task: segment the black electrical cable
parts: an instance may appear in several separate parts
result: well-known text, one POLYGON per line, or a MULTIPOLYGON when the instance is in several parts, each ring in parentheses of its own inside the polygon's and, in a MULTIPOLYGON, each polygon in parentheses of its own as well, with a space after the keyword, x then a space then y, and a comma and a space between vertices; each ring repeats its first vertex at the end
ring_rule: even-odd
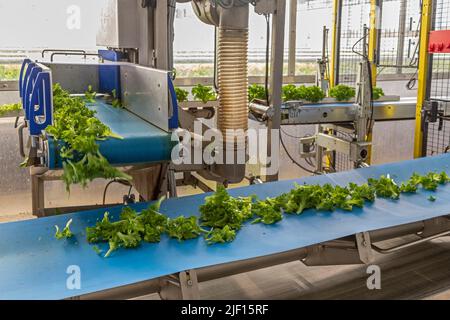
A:
POLYGON ((365 35, 355 42, 351 49, 353 53, 354 53, 365 58, 366 58, 368 57, 356 51, 355 47, 363 40, 367 37, 367 34, 365 35))
POLYGON ((280 141, 287 155, 292 162, 300 168, 307 172, 312 174, 316 174, 316 172, 303 166, 292 157, 287 148, 285 145, 282 134, 280 134, 280 141))
POLYGON ((306 163, 312 167, 316 167, 314 163, 312 162, 310 158, 306 158, 304 159, 306 163))
POLYGON ((118 183, 126 186, 130 186, 129 193, 128 191, 128 196, 130 196, 132 188, 132 186, 128 181, 124 180, 116 179, 114 179, 110 181, 106 184, 103 194, 103 199, 102 204, 105 205, 106 199, 107 189, 108 191, 109 186, 113 183, 118 183))
MULTIPOLYGON (((418 52, 420 44, 420 41, 417 41, 415 48, 410 60, 409 66, 414 66, 418 67, 417 62, 418 64, 418 57, 417 59, 416 55, 418 52)), ((416 84, 417 80, 418 69, 417 68, 415 72, 413 75, 408 81, 405 86, 409 90, 413 90, 413 89, 416 84)), ((420 11, 419 22, 417 26, 416 33, 419 32, 421 24, 422 9, 422 5, 420 5, 420 11)), ((419 2, 422 3, 422 1, 419 2)))
MULTIPOLYGON (((414 66, 419 67, 417 66, 418 58, 416 57, 416 53, 417 55, 419 49, 420 41, 417 41, 414 51, 410 59, 409 67, 410 66, 414 66)), ((419 20, 416 29, 416 34, 420 32, 421 25, 422 23, 421 19, 422 15, 422 1, 420 1, 419 6, 419 20)))
POLYGON ((292 138, 300 139, 304 137, 300 136, 296 136, 291 134, 287 132, 281 127, 280 126, 280 131, 284 133, 284 135, 288 136, 292 138))
POLYGON ((106 198, 106 194, 108 189, 111 184, 115 182, 115 180, 112 180, 108 182, 105 187, 103 194, 103 199, 102 204, 105 205, 106 198))
MULTIPOLYGON (((291 137, 289 138, 300 139, 310 137, 311 137, 311 135, 297 136, 291 134, 285 131, 282 126, 284 125, 281 125, 280 127, 280 131, 286 136, 291 137)), ((315 151, 315 146, 314 144, 310 150, 311 152, 314 151, 315 151)), ((306 157, 305 160, 307 162, 308 162, 306 157)), ((310 165, 314 167, 316 166, 314 165, 310 165)))
POLYGON ((367 134, 370 135, 372 132, 373 121, 374 115, 373 93, 372 80, 372 67, 370 62, 368 58, 366 56, 366 60, 368 69, 368 74, 370 86, 370 99, 371 115, 369 121, 368 125, 367 123, 368 130, 367 134))
POLYGON ((416 71, 413 75, 408 81, 405 86, 409 90, 413 90, 414 86, 415 87, 417 80, 417 75, 418 71, 416 69, 416 71))

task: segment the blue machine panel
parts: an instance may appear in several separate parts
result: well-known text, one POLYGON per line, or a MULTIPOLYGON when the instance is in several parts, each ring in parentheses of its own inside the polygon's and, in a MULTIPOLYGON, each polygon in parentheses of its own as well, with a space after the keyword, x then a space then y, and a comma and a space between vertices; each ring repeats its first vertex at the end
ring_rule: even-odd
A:
POLYGON ((22 65, 19 78, 19 89, 22 100, 22 106, 24 110, 25 119, 28 120, 30 135, 39 135, 47 126, 51 124, 53 119, 52 84, 51 73, 49 69, 38 63, 33 62, 29 59, 25 59, 22 65))
MULTIPOLYGON (((53 111, 52 83, 51 70, 42 64, 34 62, 29 59, 24 59, 21 69, 19 79, 19 91, 24 111, 25 117, 29 122, 30 135, 39 135, 46 127, 52 123, 53 111)), ((120 64, 98 64, 99 89, 99 93, 116 94, 116 98, 121 99, 121 73, 120 64)), ((174 129, 178 128, 178 105, 172 80, 168 77, 168 84, 170 100, 169 109, 168 129, 174 129)), ((107 50, 99 50, 99 54, 106 60, 113 61, 120 61, 123 57, 123 53, 107 50)))
MULTIPOLYGON (((99 64, 99 91, 103 93, 112 93, 114 89, 117 99, 121 99, 120 67, 119 65, 105 65, 99 64)), ((106 60, 116 62, 120 61, 123 57, 122 53, 110 50, 98 50, 98 54, 106 60)))
MULTIPOLYGON (((102 217, 105 210, 95 210, 28 221, 0 224, 0 299, 60 299, 135 283, 186 270, 210 266, 279 253, 351 235, 356 233, 395 226, 449 214, 450 183, 434 192, 420 190, 417 194, 403 195, 400 200, 377 199, 374 203, 353 211, 318 212, 310 209, 300 216, 288 215, 279 223, 269 226, 258 224, 252 225, 246 224, 238 233, 235 242, 208 246, 202 238, 183 242, 163 237, 159 244, 144 244, 137 249, 119 250, 107 259, 97 255, 85 239, 85 227, 91 226, 102 217), (81 271, 81 290, 70 290, 66 288, 67 268, 73 265, 79 266, 81 271), (74 239, 58 241, 54 238, 54 225, 64 226, 69 218, 73 218, 72 231, 76 234, 74 239), (436 196, 436 201, 432 203, 427 199, 431 193, 436 196)), ((377 166, 328 175, 311 177, 295 180, 269 183, 230 190, 231 195, 244 196, 255 194, 261 198, 276 196, 291 189, 294 183, 320 184, 328 183, 345 185, 350 182, 363 183, 370 177, 378 177, 383 174, 389 174, 398 181, 407 180, 413 172, 446 171, 450 174, 450 154, 377 166)), ((171 199, 163 202, 161 211, 172 217, 183 214, 187 216, 199 214, 198 209, 207 194, 171 199)), ((114 218, 120 213, 121 207, 107 209, 114 218)), ((148 204, 135 204, 134 209, 144 209, 148 204)), ((107 245, 100 245, 106 253, 107 245)))

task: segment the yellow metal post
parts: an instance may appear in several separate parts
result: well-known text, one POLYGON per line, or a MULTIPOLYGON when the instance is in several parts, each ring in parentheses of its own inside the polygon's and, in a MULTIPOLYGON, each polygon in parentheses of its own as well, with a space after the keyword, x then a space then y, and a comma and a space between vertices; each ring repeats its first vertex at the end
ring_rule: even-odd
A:
POLYGON ((433 0, 423 0, 422 3, 421 28, 420 33, 419 56, 418 83, 416 113, 415 131, 414 144, 414 158, 416 158, 424 156, 422 151, 423 147, 422 116, 422 107, 426 98, 427 93, 428 73, 428 64, 429 56, 428 52, 429 34, 431 29, 432 11, 433 0))
POLYGON ((332 44, 331 55, 330 78, 330 88, 336 85, 336 72, 339 46, 339 42, 340 16, 339 18, 340 7, 342 4, 342 0, 333 0, 333 9, 332 32, 332 44))
MULTIPOLYGON (((379 19, 380 10, 381 10, 380 4, 380 0, 371 0, 370 7, 370 24, 368 46, 368 58, 371 65, 371 70, 372 86, 376 86, 377 78, 376 55, 378 51, 377 48, 379 41, 378 37, 380 24, 379 19)), ((371 165, 372 150, 372 146, 369 146, 368 149, 367 163, 371 165)), ((372 129, 366 138, 366 142, 372 142, 372 137, 373 127, 372 129)))

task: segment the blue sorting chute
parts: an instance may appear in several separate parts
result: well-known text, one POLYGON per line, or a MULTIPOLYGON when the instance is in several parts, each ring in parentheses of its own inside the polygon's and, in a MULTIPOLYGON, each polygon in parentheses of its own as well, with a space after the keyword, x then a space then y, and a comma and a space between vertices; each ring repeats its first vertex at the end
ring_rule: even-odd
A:
MULTIPOLYGON (((103 141, 98 141, 100 151, 112 165, 123 165, 170 161, 172 149, 176 142, 171 140, 172 132, 166 132, 149 123, 123 108, 116 108, 98 99, 94 104, 87 104, 89 108, 96 111, 96 116, 99 120, 110 128, 112 132, 122 137, 122 139, 110 138, 103 141)), ((59 151, 61 144, 57 143, 50 135, 48 138, 48 167, 51 169, 61 168, 62 164, 59 155, 59 151)))

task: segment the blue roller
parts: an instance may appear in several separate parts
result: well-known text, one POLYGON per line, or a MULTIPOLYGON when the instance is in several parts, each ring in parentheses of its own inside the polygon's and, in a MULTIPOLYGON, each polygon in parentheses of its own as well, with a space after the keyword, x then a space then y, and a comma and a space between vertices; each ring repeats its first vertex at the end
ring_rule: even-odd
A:
MULTIPOLYGON (((98 141, 100 151, 108 160, 112 165, 123 165, 158 162, 169 161, 171 158, 171 153, 174 142, 171 141, 171 133, 166 132, 143 120, 125 109, 119 108, 115 108, 99 100, 94 104, 88 104, 89 108, 96 111, 96 117, 106 125, 116 134, 122 137, 123 139, 110 138, 104 141, 98 141)), ((49 137, 48 144, 49 148, 48 153, 48 165, 50 169, 62 168, 61 160, 58 155, 59 146, 52 137, 49 137)))
MULTIPOLYGON (((310 209, 300 216, 286 214, 284 219, 275 225, 247 224, 239 231, 234 242, 208 246, 202 238, 181 242, 163 236, 160 243, 154 244, 145 243, 137 249, 120 249, 107 259, 97 255, 85 239, 85 228, 92 225, 103 216, 105 210, 94 210, 34 220, 0 224, 0 299, 58 299, 90 293, 152 279, 182 271, 210 266, 279 253, 363 232, 410 223, 450 214, 450 183, 434 192, 421 190, 416 194, 402 195, 400 200, 379 199, 363 208, 352 211, 318 212, 310 209), (54 238, 54 225, 64 226, 69 218, 73 218, 72 231, 76 234, 74 239, 58 241, 54 238), (81 273, 81 289, 67 290, 66 283, 68 266, 79 266, 81 273), (431 203, 427 198, 433 193, 437 200, 431 203)), ((334 174, 256 185, 230 190, 231 195, 244 196, 255 194, 262 198, 279 195, 292 189, 294 183, 320 184, 327 183, 345 185, 350 182, 363 183, 369 178, 387 174, 399 181, 408 179, 414 171, 422 174, 432 171, 445 171, 450 174, 450 154, 371 167, 334 174)), ((162 203, 162 211, 171 217, 182 215, 199 215, 198 209, 207 194, 170 199, 162 203)), ((117 219, 121 207, 107 209, 117 219)), ((148 204, 135 204, 134 208, 138 210, 146 208, 148 204)), ((106 252, 107 244, 99 246, 106 252)))

